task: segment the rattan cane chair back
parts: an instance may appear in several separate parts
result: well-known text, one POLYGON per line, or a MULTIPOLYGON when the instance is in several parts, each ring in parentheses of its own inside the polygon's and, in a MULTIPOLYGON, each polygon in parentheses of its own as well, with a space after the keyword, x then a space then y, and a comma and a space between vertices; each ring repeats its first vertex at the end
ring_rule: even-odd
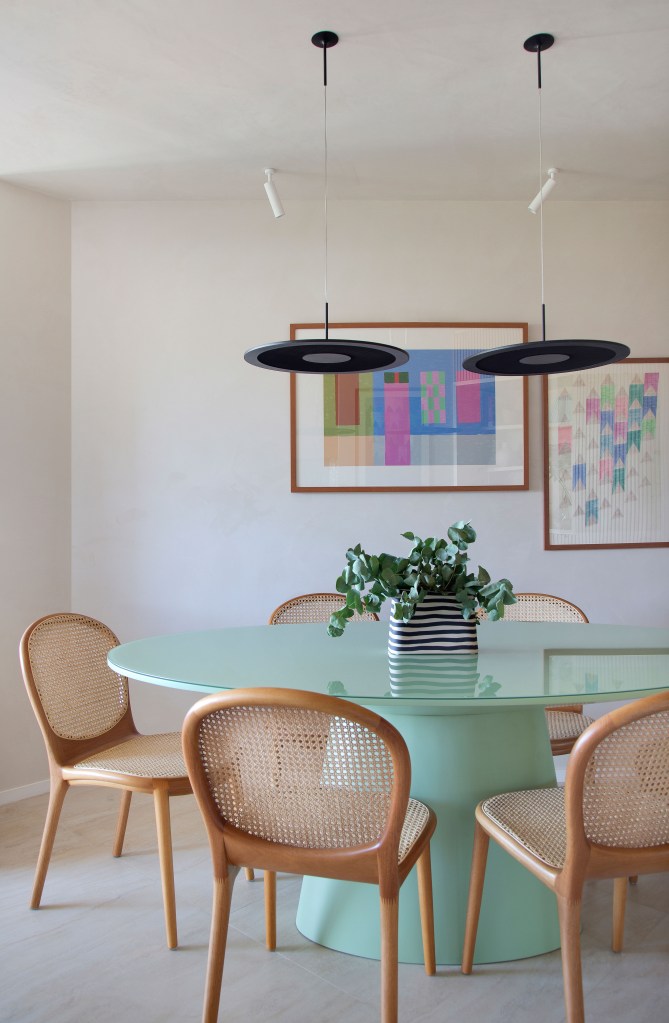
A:
POLYGON ((593 878, 614 878, 614 901, 613 950, 622 950, 627 875, 669 871, 669 692, 664 692, 620 707, 594 722, 578 740, 569 759, 564 788, 539 789, 496 795, 480 803, 476 810, 476 829, 462 971, 471 973, 489 837, 493 839, 556 893, 559 911, 567 1023, 583 1023, 584 1015, 580 949, 580 912, 584 881, 593 878))
POLYGON ((654 713, 618 727, 596 745, 583 775, 583 828, 587 841, 600 846, 630 849, 669 845, 669 711, 654 713))
POLYGON ((210 792, 223 822, 267 841, 306 849, 345 848, 376 843, 386 828, 393 785, 393 760, 387 747, 375 733, 356 722, 302 707, 236 706, 217 710, 202 721, 199 736, 200 752, 210 792))
MULTIPOLYGON (((82 615, 63 613, 48 616, 32 626, 26 639, 25 678, 27 689, 47 743, 59 763, 67 762, 70 745, 56 740, 71 740, 93 746, 100 744, 90 740, 96 740, 124 722, 126 734, 133 735, 135 731, 130 710, 127 680, 110 669, 107 664, 107 655, 119 642, 113 632, 102 623, 82 615)), ((80 754, 83 746, 77 745, 75 750, 80 754)))
POLYGON ((112 854, 121 856, 132 792, 145 792, 154 795, 168 947, 176 947, 177 940, 169 808, 169 796, 191 793, 178 733, 139 735, 132 719, 127 680, 108 667, 107 654, 119 641, 107 625, 87 616, 64 612, 39 619, 26 630, 20 642, 20 659, 25 685, 46 743, 51 779, 49 803, 31 900, 31 908, 39 908, 63 801, 70 785, 102 785, 123 791, 112 854))
MULTIPOLYGON (((279 605, 270 616, 268 624, 299 624, 315 622, 328 622, 332 613, 340 609, 345 602, 345 598, 341 594, 333 593, 307 593, 290 599, 279 605)), ((369 621, 378 621, 378 615, 370 611, 350 618, 350 622, 369 621)))
POLYGON ((525 592, 516 594, 517 602, 505 607, 504 619, 509 621, 562 622, 588 623, 588 618, 579 607, 563 598, 544 593, 525 592))
POLYGON ((373 712, 344 700, 295 690, 273 689, 242 689, 205 698, 188 711, 183 730, 184 757, 209 836, 214 870, 215 894, 204 1020, 211 1023, 217 1018, 230 897, 238 867, 249 865, 271 872, 283 871, 379 884, 382 906, 383 1023, 393 1023, 397 1016, 397 946, 396 917, 399 888, 413 865, 418 861, 426 971, 434 973, 434 940, 431 909, 429 841, 435 826, 434 814, 427 806, 409 797, 410 761, 406 744, 394 727, 373 712))
MULTIPOLYGON (((563 598, 544 593, 523 592, 515 594, 517 603, 505 606, 503 621, 545 622, 588 623, 588 618, 579 607, 563 598)), ((593 719, 583 714, 583 704, 565 704, 546 708, 546 719, 553 756, 569 754, 580 734, 592 723, 593 719)), ((488 616, 481 608, 477 616, 482 620, 488 616)))

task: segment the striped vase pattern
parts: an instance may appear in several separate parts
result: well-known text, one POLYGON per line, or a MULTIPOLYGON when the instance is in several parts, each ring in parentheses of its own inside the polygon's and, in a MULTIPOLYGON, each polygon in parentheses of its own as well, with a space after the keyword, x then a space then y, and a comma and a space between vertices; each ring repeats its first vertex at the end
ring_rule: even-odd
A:
POLYGON ((388 649, 390 655, 405 653, 476 653, 478 648, 475 616, 465 621, 462 615, 461 605, 452 594, 429 594, 416 607, 413 617, 407 622, 395 621, 391 614, 389 625, 388 649))

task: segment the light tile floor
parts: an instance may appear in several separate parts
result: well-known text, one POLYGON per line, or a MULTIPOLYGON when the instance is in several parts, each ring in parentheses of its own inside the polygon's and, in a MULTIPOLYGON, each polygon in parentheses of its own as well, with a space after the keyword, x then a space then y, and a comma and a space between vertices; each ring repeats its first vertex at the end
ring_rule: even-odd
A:
MULTIPOLYGON (((0 809, 0 1021, 7 1023, 195 1023, 200 1019, 209 927, 211 872, 205 834, 192 796, 171 800, 180 949, 169 952, 165 945, 152 801, 135 795, 122 859, 110 857, 119 794, 101 789, 79 788, 68 793, 41 907, 36 913, 27 908, 47 797, 35 797, 0 809)), ((220 1015, 221 1023, 369 1023, 379 1016, 379 963, 333 952, 304 940, 294 926, 300 879, 281 874, 278 883, 278 952, 268 954, 263 945, 262 879, 249 884, 240 873, 235 889, 220 1015)), ((597 882, 588 887, 584 916, 583 949, 587 1023, 666 1023, 669 1019, 669 875, 644 876, 630 892, 624 954, 610 953, 611 883, 597 882)), ((519 962, 479 967, 471 977, 462 977, 456 967, 440 968, 435 978, 426 977, 421 966, 400 966, 400 1020, 404 1023, 559 1023, 564 1019, 559 952, 519 962)))

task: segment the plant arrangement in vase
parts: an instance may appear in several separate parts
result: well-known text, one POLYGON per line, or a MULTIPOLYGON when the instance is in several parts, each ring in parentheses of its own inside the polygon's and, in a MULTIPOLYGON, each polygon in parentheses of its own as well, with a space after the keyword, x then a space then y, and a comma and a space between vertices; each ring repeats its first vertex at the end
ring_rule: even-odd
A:
MULTIPOLYGON (((451 619, 451 626, 467 622, 473 640, 460 648, 464 651, 476 648, 475 626, 477 608, 482 607, 491 621, 503 618, 505 606, 515 602, 512 585, 508 578, 492 582, 488 572, 480 565, 476 573, 470 570, 468 548, 476 539, 476 532, 469 522, 459 521, 448 527, 446 539, 430 537, 424 540, 409 531, 401 535, 412 543, 411 551, 404 557, 388 554, 370 555, 358 544, 346 552, 346 564, 336 583, 336 590, 347 598, 345 605, 331 615, 327 633, 333 637, 341 636, 349 619, 365 611, 377 612, 387 598, 393 602, 390 624, 392 637, 394 622, 400 626, 395 631, 399 636, 402 624, 410 626, 404 633, 417 632, 421 623, 427 628, 440 613, 451 619)), ((455 648, 448 642, 445 647, 433 646, 434 650, 455 648)))

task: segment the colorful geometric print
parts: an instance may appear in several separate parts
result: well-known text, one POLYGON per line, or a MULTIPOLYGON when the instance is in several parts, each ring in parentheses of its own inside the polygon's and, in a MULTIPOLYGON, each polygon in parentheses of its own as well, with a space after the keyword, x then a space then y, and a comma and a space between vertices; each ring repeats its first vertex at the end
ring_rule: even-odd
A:
POLYGON ((408 369, 399 372, 329 375, 323 377, 324 419, 324 464, 329 465, 367 465, 390 466, 426 465, 495 465, 497 456, 496 403, 495 377, 485 377, 462 370, 463 359, 479 350, 413 349, 408 369))
POLYGON ((652 513, 647 509, 656 507, 659 481, 659 455, 657 439, 659 372, 638 373, 624 386, 616 385, 610 371, 603 371, 597 386, 592 386, 592 375, 574 377, 572 381, 561 385, 554 399, 553 435, 557 458, 558 502, 560 529, 573 530, 579 522, 590 530, 613 520, 652 513), (644 508, 637 507, 641 500, 644 508))

